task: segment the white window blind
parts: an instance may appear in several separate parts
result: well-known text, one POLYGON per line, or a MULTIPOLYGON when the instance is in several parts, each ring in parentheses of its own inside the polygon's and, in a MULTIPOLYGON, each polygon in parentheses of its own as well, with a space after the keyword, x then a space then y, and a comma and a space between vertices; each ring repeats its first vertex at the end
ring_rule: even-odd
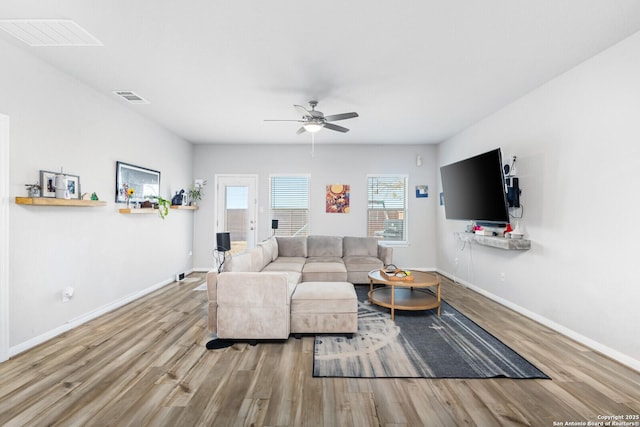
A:
POLYGON ((278 219, 278 229, 274 231, 276 236, 304 236, 309 234, 309 176, 301 176, 272 175, 270 178, 270 213, 271 219, 278 219))
POLYGON ((407 229, 406 225, 407 211, 407 177, 402 175, 383 175, 381 176, 368 176, 368 215, 367 222, 368 236, 380 237, 385 241, 407 241, 407 229))

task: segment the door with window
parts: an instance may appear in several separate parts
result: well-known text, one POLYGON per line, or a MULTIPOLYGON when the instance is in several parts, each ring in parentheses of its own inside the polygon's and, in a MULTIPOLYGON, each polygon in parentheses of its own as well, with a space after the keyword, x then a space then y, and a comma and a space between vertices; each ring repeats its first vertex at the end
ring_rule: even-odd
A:
POLYGON ((217 206, 216 221, 216 232, 230 232, 231 254, 240 253, 255 246, 257 237, 256 205, 257 201, 257 175, 216 175, 217 206))

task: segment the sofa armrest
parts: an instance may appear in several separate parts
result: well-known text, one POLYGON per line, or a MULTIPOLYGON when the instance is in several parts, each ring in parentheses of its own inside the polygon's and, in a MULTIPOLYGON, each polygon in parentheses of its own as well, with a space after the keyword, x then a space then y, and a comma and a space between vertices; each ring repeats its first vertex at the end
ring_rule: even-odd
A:
POLYGON ((217 295, 217 302, 218 306, 225 305, 247 307, 284 306, 290 304, 289 290, 287 276, 286 272, 223 272, 218 276, 217 295))
POLYGON ((228 339, 287 339, 290 332, 290 289, 287 272, 222 272, 217 279, 217 334, 219 338, 228 339))
POLYGON ((378 244, 378 258, 382 261, 384 266, 391 264, 392 264, 392 262, 393 248, 391 247, 378 244))

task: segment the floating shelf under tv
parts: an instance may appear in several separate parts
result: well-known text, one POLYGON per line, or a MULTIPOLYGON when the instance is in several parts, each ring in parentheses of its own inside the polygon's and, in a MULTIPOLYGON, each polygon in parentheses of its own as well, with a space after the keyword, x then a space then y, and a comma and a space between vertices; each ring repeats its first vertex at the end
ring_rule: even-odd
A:
POLYGON ((531 241, 527 239, 507 239, 503 237, 493 236, 481 236, 466 232, 456 232, 455 234, 458 239, 463 241, 474 242, 482 245, 507 250, 529 250, 531 247, 531 241))

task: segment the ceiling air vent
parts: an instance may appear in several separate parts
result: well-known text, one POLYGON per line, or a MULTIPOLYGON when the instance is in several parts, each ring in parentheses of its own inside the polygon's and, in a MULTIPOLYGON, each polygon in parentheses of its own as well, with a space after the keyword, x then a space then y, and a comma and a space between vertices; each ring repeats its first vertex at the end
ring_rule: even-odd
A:
POLYGON ((103 46, 102 42, 72 20, 44 19, 23 19, 19 20, 0 20, 0 28, 30 46, 38 47, 43 46, 103 46))
POLYGON ((128 102, 134 104, 149 104, 150 102, 131 91, 114 91, 113 93, 121 97, 127 101, 128 102))

